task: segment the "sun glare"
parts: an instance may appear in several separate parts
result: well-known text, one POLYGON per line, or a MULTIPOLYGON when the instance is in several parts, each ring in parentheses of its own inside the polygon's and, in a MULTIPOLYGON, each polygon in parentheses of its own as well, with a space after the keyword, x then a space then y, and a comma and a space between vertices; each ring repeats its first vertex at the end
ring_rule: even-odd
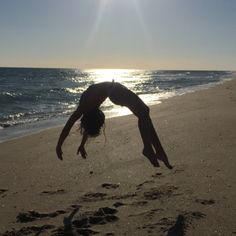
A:
POLYGON ((90 35, 88 39, 87 45, 88 49, 93 42, 95 38, 97 33, 99 30, 101 22, 103 17, 104 11, 109 1, 110 0, 100 0, 99 3, 97 11, 96 21, 95 19, 92 29, 90 33, 90 35))
MULTIPOLYGON (((134 79, 133 75, 136 70, 128 69, 91 69, 84 71, 89 73, 91 78, 92 79, 94 83, 98 83, 108 81, 108 82, 113 80, 117 82, 121 83, 126 86, 130 85, 134 79)), ((103 106, 108 107, 114 106, 112 110, 107 110, 106 112, 106 116, 109 117, 125 115, 131 114, 130 110, 126 107, 122 107, 112 104, 110 100, 108 98, 103 104, 103 106)))
MULTIPOLYGON (((118 7, 113 9, 118 9, 119 1, 105 0, 99 0, 97 12, 97 14, 91 30, 90 34, 88 38, 87 45, 88 48, 94 43, 98 32, 99 32, 104 16, 109 4, 112 3, 118 5, 116 6, 118 7)), ((148 31, 148 30, 142 10, 142 8, 139 1, 137 0, 130 0, 129 2, 128 0, 124 6, 127 8, 130 7, 134 10, 137 20, 138 23, 146 41, 146 45, 151 49, 152 42, 151 41, 151 37, 148 31)))
POLYGON ((134 70, 122 69, 91 69, 93 70, 88 70, 89 73, 91 73, 91 75, 93 78, 95 83, 97 83, 107 81, 111 81, 113 80, 118 82, 122 82, 128 79, 130 75, 130 72, 134 70))

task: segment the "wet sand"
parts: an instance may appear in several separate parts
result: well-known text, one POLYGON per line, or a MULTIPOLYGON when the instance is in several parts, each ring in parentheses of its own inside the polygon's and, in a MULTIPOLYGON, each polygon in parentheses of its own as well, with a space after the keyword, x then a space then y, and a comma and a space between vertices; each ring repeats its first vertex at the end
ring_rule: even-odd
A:
POLYGON ((40 133, 9 141, 0 144, 0 235, 91 235, 96 233, 100 235, 224 235, 236 235, 236 226, 235 222, 236 214, 236 177, 235 173, 236 159, 236 79, 212 88, 168 99, 161 104, 151 107, 151 117, 174 170, 167 169, 162 163, 160 168, 153 168, 147 159, 141 154, 142 148, 141 140, 137 127, 137 120, 133 115, 108 119, 106 125, 106 138, 102 135, 95 139, 91 139, 86 147, 88 156, 85 160, 77 156, 76 152, 81 138, 76 127, 63 145, 64 161, 57 160, 55 152, 55 148, 61 128, 54 128, 40 133))

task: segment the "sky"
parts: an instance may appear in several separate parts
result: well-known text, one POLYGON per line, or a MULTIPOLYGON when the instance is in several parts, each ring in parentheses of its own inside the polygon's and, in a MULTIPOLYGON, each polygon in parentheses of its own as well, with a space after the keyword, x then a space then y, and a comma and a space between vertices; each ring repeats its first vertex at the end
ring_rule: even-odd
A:
POLYGON ((82 69, 99 68, 154 69, 236 70, 236 0, 0 0, 0 67, 17 67, 78 68, 82 69))

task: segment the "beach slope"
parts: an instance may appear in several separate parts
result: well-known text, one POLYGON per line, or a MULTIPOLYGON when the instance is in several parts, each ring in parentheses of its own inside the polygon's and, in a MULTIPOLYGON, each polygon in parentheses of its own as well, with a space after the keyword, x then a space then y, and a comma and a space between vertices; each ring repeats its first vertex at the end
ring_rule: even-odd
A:
POLYGON ((228 235, 236 234, 235 220, 236 216, 236 177, 235 173, 236 161, 236 79, 212 88, 171 98, 158 105, 151 107, 151 115, 153 122, 174 169, 169 171, 161 162, 161 168, 154 168, 142 154, 142 144, 137 125, 137 120, 133 115, 107 119, 105 134, 95 139, 91 139, 86 147, 88 155, 87 159, 83 159, 75 154, 81 139, 77 126, 74 128, 63 146, 64 161, 57 160, 55 152, 55 148, 61 128, 53 128, 36 134, 5 142, 0 144, 0 235, 90 235, 96 232, 100 235, 228 235))

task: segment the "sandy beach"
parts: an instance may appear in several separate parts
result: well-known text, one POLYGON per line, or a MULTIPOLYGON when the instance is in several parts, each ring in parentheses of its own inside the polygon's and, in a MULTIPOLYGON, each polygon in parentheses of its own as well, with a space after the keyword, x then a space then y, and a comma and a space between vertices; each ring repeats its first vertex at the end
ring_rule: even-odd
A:
POLYGON ((212 88, 174 97, 166 100, 160 105, 151 106, 151 117, 163 145, 174 168, 170 171, 161 163, 161 168, 154 168, 142 154, 142 144, 137 125, 137 120, 133 115, 108 119, 106 123, 105 134, 89 141, 86 147, 88 155, 87 159, 82 159, 76 152, 81 139, 79 134, 78 127, 74 127, 70 135, 63 146, 64 161, 57 160, 55 148, 62 127, 49 129, 42 132, 0 144, 0 235, 141 235, 172 235, 208 235, 236 235, 236 177, 235 173, 236 161, 236 79, 212 88))

